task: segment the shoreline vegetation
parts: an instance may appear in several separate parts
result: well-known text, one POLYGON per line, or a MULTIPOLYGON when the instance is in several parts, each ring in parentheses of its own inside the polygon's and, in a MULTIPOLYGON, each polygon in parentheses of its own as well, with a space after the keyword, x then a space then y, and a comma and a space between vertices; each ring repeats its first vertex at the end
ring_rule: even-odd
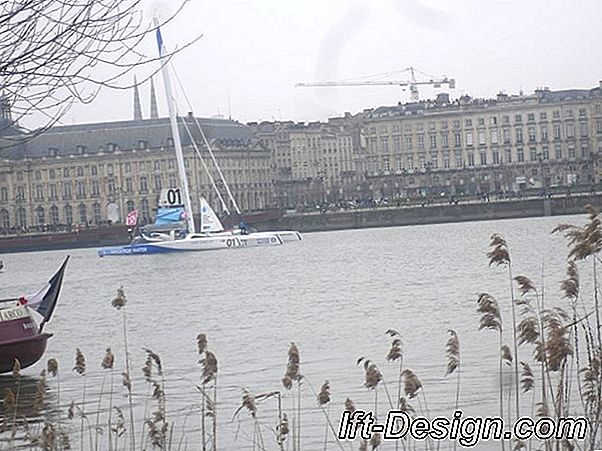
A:
MULTIPOLYGON (((408 439, 384 443, 380 434, 374 433, 370 440, 338 441, 336 437, 340 415, 343 411, 372 410, 375 416, 387 416, 382 408, 402 410, 411 416, 432 417, 429 407, 429 388, 413 370, 404 364, 407 349, 403 342, 403 330, 383 330, 390 343, 389 350, 383 350, 384 360, 363 356, 357 358, 358 386, 362 384, 373 402, 357 404, 349 396, 342 405, 333 405, 331 389, 337 386, 327 380, 316 383, 303 376, 302 350, 292 341, 284 358, 282 381, 270 381, 265 392, 255 393, 243 387, 239 404, 226 414, 224 409, 218 410, 220 396, 218 353, 211 350, 207 335, 199 332, 196 342, 198 361, 192 368, 198 372, 197 382, 188 394, 193 400, 190 407, 198 426, 193 437, 183 431, 191 413, 184 417, 170 410, 166 383, 169 377, 164 371, 161 357, 149 349, 144 349, 143 385, 135 378, 132 353, 128 346, 127 298, 122 287, 110 303, 121 317, 123 350, 118 358, 109 347, 101 361, 103 376, 98 394, 87 385, 88 362, 80 349, 76 349, 74 366, 49 358, 37 381, 31 405, 20 404, 24 382, 19 362, 14 362, 12 379, 3 394, 0 430, 0 449, 85 450, 208 450, 228 449, 221 445, 218 423, 239 420, 241 446, 254 450, 300 451, 304 449, 344 450, 355 451, 382 449, 435 451, 443 447, 461 448, 458 444, 443 443, 428 439, 419 443, 408 439), (319 447, 307 445, 307 396, 314 398, 312 414, 318 414, 323 425, 319 447), (74 371, 82 381, 81 397, 66 400, 60 375, 65 371, 74 371), (134 397, 143 399, 142 415, 134 407, 134 397), (269 404, 269 417, 259 414, 269 404), (51 396, 55 402, 52 407, 47 401, 51 396)), ((498 234, 492 235, 486 255, 488 265, 502 267, 505 274, 499 283, 507 286, 507 295, 497 298, 483 292, 474 300, 475 328, 496 337, 499 415, 508 425, 521 416, 560 418, 571 416, 585 417, 589 422, 588 437, 583 443, 566 440, 529 441, 505 440, 489 445, 500 450, 593 450, 602 444, 602 316, 600 312, 600 284, 598 278, 602 247, 602 220, 597 210, 587 205, 587 220, 583 226, 560 224, 552 232, 563 236, 568 246, 566 277, 559 283, 563 299, 551 299, 544 285, 539 286, 528 276, 513 273, 511 244, 498 234), (580 283, 591 276, 592 286, 584 290, 580 283), (506 369, 511 369, 511 381, 503 381, 506 369), (511 309, 500 308, 501 303, 511 304, 511 309)), ((462 406, 462 338, 451 328, 445 347, 446 379, 455 400, 448 407, 450 413, 462 406)))

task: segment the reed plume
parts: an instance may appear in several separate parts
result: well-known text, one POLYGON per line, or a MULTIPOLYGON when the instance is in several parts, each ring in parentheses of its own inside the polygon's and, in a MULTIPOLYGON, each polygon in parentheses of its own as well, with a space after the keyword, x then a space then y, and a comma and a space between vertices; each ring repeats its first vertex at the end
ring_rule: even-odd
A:
POLYGON ((567 278, 562 281, 560 285, 561 290, 566 298, 572 301, 576 301, 579 295, 579 276, 577 266, 574 260, 569 260, 567 264, 567 278))
POLYGON ((101 363, 101 367, 104 369, 113 369, 114 363, 114 356, 112 352, 110 347, 106 349, 106 352, 104 357, 101 363))
POLYGON ((119 310, 125 307, 127 303, 127 299, 122 285, 117 290, 117 295, 113 299, 111 302, 112 307, 118 310, 119 310))
POLYGON ((73 368, 73 372, 74 371, 80 375, 84 375, 86 371, 86 362, 85 357, 81 350, 78 347, 76 350, 75 364, 73 368))
POLYGON ((403 369, 402 375, 404 384, 404 391, 406 395, 411 399, 417 396, 419 391, 423 387, 421 382, 416 375, 411 369, 403 369))
POLYGON ((371 449, 374 450, 378 448, 381 444, 381 434, 377 432, 374 432, 371 437, 370 442, 371 449))
POLYGON ((530 391, 534 388, 534 376, 532 371, 530 367, 527 363, 520 361, 522 371, 521 373, 521 377, 520 384, 524 394, 530 391))
POLYGON ((205 355, 203 359, 199 360, 202 366, 202 373, 201 375, 202 383, 205 384, 215 380, 218 370, 218 362, 216 357, 213 353, 209 351, 205 351, 205 355))
POLYGON ((58 372, 58 368, 59 368, 57 360, 53 358, 52 358, 47 361, 47 370, 48 374, 54 377, 56 377, 58 372))
POLYGON ((204 353, 207 348, 207 339, 206 334, 202 333, 201 333, 197 335, 197 342, 198 354, 201 355, 204 353))
POLYGON ((568 330, 564 325, 564 321, 569 318, 564 311, 559 308, 554 310, 549 310, 544 312, 542 320, 547 334, 545 345, 547 364, 547 368, 552 371, 559 371, 568 357, 574 355, 568 334, 568 330))
POLYGON ((477 301, 478 305, 477 312, 482 314, 479 326, 479 330, 485 329, 496 330, 501 333, 502 329, 502 324, 500 312, 498 304, 494 297, 487 293, 481 293, 479 296, 477 301))
POLYGON ((372 360, 362 357, 357 360, 357 365, 363 364, 363 366, 365 373, 365 379, 364 386, 370 390, 375 389, 383 378, 381 373, 377 366, 372 360))
POLYGON ((21 372, 21 365, 19 360, 18 359, 14 359, 12 370, 12 374, 15 379, 20 379, 21 375, 20 370, 21 372))
POLYGON ((503 345, 501 348, 501 358, 507 365, 511 366, 513 361, 513 359, 512 354, 510 349, 507 345, 503 345))
POLYGON ((490 266, 494 265, 498 266, 502 265, 506 265, 510 263, 510 258, 507 243, 504 238, 497 234, 493 234, 490 240, 490 244, 491 250, 486 254, 489 259, 489 264, 490 266))
POLYGON ((598 210, 589 204, 584 207, 588 215, 588 220, 584 226, 577 226, 566 224, 561 224, 554 228, 552 233, 562 233, 568 241, 569 249, 569 259, 583 260, 600 252, 602 248, 602 227, 598 210))
MULTIPOLYGON (((297 398, 296 425, 293 423, 293 450, 300 450, 301 446, 300 438, 301 418, 301 384, 302 376, 300 372, 300 354, 297 345, 293 342, 290 343, 288 354, 288 359, 285 374, 282 380, 282 384, 286 390, 291 390, 293 387, 293 382, 297 382, 297 398)), ((293 407, 293 414, 295 419, 295 401, 294 394, 292 399, 293 407)))
POLYGON ((449 329, 450 337, 446 344, 447 368, 446 372, 446 376, 453 373, 459 367, 460 363, 460 347, 459 340, 457 334, 453 329, 449 329))
POLYGON ((330 386, 328 381, 325 381, 321 387, 320 391, 318 394, 317 399, 318 405, 323 406, 327 404, 331 401, 330 386))
POLYGON ((355 404, 351 398, 347 397, 345 401, 344 406, 345 411, 351 412, 351 413, 355 412, 356 409, 355 404))

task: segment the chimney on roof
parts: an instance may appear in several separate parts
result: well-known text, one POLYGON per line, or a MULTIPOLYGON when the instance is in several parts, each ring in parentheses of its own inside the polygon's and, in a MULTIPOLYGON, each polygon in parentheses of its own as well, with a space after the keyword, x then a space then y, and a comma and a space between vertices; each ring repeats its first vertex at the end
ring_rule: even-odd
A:
POLYGON ((155 89, 153 79, 151 76, 150 93, 150 118, 153 119, 157 119, 158 117, 157 101, 156 100, 155 89))
POLYGON ((134 120, 142 120, 142 114, 141 110, 140 99, 137 80, 135 74, 134 76, 134 120))

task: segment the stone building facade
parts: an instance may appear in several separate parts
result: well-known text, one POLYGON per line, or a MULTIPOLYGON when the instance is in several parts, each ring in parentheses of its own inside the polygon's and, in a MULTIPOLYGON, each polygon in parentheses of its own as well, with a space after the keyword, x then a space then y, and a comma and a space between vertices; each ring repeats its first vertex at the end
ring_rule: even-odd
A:
MULTIPOLYGON (((13 127, 4 131, 0 146, 0 230, 78 224, 98 224, 123 221, 127 212, 137 208, 143 221, 147 222, 153 219, 161 189, 179 186, 172 136, 168 118, 151 119, 55 127, 38 136, 30 136, 13 127)), ((221 119, 198 119, 209 141, 221 169, 241 210, 248 211, 263 209, 273 205, 270 169, 270 153, 252 134, 250 128, 234 121, 221 119)), ((221 212, 221 207, 207 174, 193 146, 194 142, 225 197, 225 192, 196 125, 196 119, 190 115, 179 122, 194 211, 199 211, 199 196, 204 195, 216 210, 221 212)))
POLYGON ((330 118, 327 123, 315 122, 308 123, 280 122, 249 123, 263 144, 270 149, 272 157, 272 175, 276 199, 279 206, 289 208, 298 206, 333 202, 353 195, 358 175, 358 162, 363 160, 359 155, 359 126, 350 115, 340 118, 330 118))
POLYGON ((363 194, 375 198, 406 198, 432 196, 514 194, 536 190, 547 193, 562 192, 573 189, 588 190, 599 182, 601 176, 598 158, 602 151, 602 82, 601 86, 588 90, 575 89, 560 91, 551 91, 546 88, 538 90, 532 95, 498 95, 496 99, 475 99, 465 96, 451 103, 446 95, 440 95, 437 100, 364 111, 357 120, 362 122, 361 134, 362 144, 365 150, 362 170, 366 177, 367 187, 363 194))

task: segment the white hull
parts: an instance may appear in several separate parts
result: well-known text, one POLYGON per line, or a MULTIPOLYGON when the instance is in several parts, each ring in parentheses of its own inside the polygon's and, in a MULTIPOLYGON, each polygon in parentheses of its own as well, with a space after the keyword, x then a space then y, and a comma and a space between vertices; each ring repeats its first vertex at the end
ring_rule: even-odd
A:
POLYGON ((98 251, 99 256, 139 255, 163 253, 201 251, 225 249, 234 249, 252 247, 278 246, 283 244, 283 241, 276 233, 263 233, 244 235, 235 235, 228 233, 204 236, 205 235, 189 235, 184 238, 173 240, 155 241, 133 244, 127 246, 104 248, 98 251))

